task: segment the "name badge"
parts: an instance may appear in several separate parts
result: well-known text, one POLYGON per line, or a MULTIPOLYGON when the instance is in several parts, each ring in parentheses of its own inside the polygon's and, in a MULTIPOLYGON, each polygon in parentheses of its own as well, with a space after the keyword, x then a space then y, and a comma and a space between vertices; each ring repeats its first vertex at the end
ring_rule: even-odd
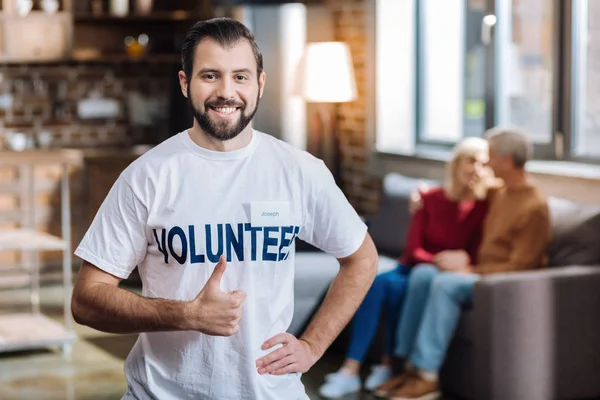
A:
POLYGON ((290 210, 290 201, 262 201, 260 202, 251 202, 251 225, 256 226, 285 226, 290 225, 291 221, 290 210))

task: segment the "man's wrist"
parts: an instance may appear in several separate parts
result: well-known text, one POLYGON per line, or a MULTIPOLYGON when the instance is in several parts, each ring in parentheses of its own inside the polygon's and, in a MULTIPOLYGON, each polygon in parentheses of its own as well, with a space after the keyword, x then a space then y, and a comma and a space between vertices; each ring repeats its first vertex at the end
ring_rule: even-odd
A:
POLYGON ((323 353, 311 340, 304 337, 302 337, 297 340, 304 342, 308 347, 314 361, 315 362, 322 357, 323 353))
POLYGON ((183 331, 196 330, 193 326, 193 321, 196 316, 197 311, 197 307, 194 308, 193 301, 184 301, 177 304, 177 309, 175 313, 176 317, 176 325, 179 330, 183 331))

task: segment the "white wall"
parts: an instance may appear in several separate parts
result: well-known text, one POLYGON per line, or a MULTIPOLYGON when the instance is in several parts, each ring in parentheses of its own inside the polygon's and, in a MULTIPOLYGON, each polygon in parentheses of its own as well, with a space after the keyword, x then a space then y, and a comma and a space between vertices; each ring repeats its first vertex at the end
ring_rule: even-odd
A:
POLYGON ((301 4, 270 5, 237 7, 235 11, 235 18, 246 24, 253 32, 263 55, 264 70, 267 76, 265 90, 253 123, 254 128, 286 141, 299 148, 304 148, 306 141, 306 109, 305 102, 293 92, 296 76, 296 69, 302 55, 306 41, 307 11, 305 6, 301 4))

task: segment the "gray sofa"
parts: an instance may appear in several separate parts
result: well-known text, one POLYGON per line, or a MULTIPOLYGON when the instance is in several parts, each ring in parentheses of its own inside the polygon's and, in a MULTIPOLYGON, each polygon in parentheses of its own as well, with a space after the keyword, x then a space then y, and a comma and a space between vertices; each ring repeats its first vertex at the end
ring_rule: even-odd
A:
MULTIPOLYGON (((552 220, 553 238, 548 250, 550 266, 542 270, 486 276, 475 285, 473 307, 464 312, 441 373, 442 386, 445 393, 453 398, 476 400, 526 400, 583 399, 600 397, 600 206, 589 206, 551 197, 549 201, 552 220)), ((396 174, 389 174, 384 181, 384 188, 378 213, 367 218, 370 233, 380 252, 380 272, 393 268, 402 250, 409 220, 408 201, 410 193, 415 190, 419 181, 396 174)), ((333 258, 300 243, 296 266, 296 309, 290 332, 299 334, 322 299, 339 266, 333 258)), ((348 332, 347 328, 334 344, 331 351, 346 351, 348 332)), ((381 331, 369 354, 375 360, 381 352, 383 336, 381 331)))
MULTIPOLYGON (((600 398, 600 206, 582 205, 560 198, 548 198, 552 221, 553 239, 548 249, 549 267, 542 270, 486 276, 475 285, 473 307, 464 312, 441 373, 442 386, 445 393, 453 397, 477 400, 540 400, 600 398)), ((369 219, 369 230, 381 254, 394 257, 401 254, 406 229, 410 216, 408 212, 408 195, 416 189, 417 180, 391 174, 384 182, 384 191, 378 214, 369 219)))

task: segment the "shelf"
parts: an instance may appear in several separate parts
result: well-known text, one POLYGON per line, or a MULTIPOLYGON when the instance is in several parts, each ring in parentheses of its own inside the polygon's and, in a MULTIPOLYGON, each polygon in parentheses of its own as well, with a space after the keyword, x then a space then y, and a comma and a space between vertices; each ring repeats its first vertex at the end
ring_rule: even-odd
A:
POLYGON ((31 18, 45 18, 57 16, 62 16, 69 17, 71 13, 65 10, 58 10, 53 13, 49 13, 42 10, 32 10, 25 16, 18 16, 15 12, 9 13, 0 8, 0 20, 11 20, 9 19, 17 20, 21 20, 31 18))
POLYGON ((21 251, 25 257, 20 258, 18 271, 14 268, 0 270, 0 286, 11 288, 30 286, 30 297, 31 313, 0 314, 0 352, 23 350, 60 345, 63 354, 68 355, 71 349, 71 342, 77 338, 72 328, 71 303, 72 283, 71 226, 71 216, 69 178, 69 166, 81 160, 81 154, 75 151, 55 150, 40 151, 35 149, 21 152, 0 151, 0 165, 9 165, 26 166, 29 171, 19 176, 20 183, 27 189, 18 200, 30 206, 20 210, 28 221, 33 221, 38 214, 34 210, 37 205, 35 199, 35 166, 48 163, 61 165, 60 212, 62 238, 40 231, 25 227, 10 229, 0 229, 0 251, 21 251), (41 314, 40 279, 40 258, 37 251, 62 251, 62 268, 63 304, 63 325, 41 314), (27 255, 28 250, 37 254, 27 255))
POLYGON ((105 54, 73 55, 70 59, 71 61, 80 62, 110 63, 121 62, 158 62, 156 63, 165 62, 181 62, 181 54, 173 53, 172 54, 168 53, 151 53, 143 56, 137 57, 130 56, 124 53, 117 53, 115 54, 105 54))
POLYGON ((8 315, 0 315, 0 352, 11 351, 20 351, 49 346, 64 345, 69 343, 77 338, 74 332, 65 328, 64 326, 45 316, 40 314, 10 314, 8 315))
MULTIPOLYGON (((5 290, 14 290, 31 289, 32 285, 34 284, 32 271, 33 267, 25 267, 21 264, 7 264, 8 268, 3 264, 0 273, 0 289, 5 290)), ((62 281, 63 274, 57 265, 40 271, 39 278, 39 283, 50 283, 54 284, 59 283, 62 281)))
POLYGON ((13 272, 9 273, 3 272, 0 278, 0 288, 21 289, 21 288, 30 287, 32 282, 31 274, 13 272))
MULTIPOLYGON (((2 183, 0 186, 0 195, 19 195, 23 190, 21 186, 17 183, 2 183)), ((35 192, 49 192, 55 189, 55 183, 50 181, 45 181, 36 185, 35 192)), ((4 214, 4 212, 0 211, 0 215, 4 214)))
POLYGON ((132 14, 121 17, 108 14, 97 15, 89 14, 76 14, 74 18, 75 22, 98 23, 117 23, 122 21, 133 22, 137 21, 142 22, 146 21, 150 22, 173 22, 199 20, 203 20, 207 18, 200 13, 196 12, 180 11, 173 11, 171 12, 155 12, 147 15, 139 14, 132 14))
POLYGON ((18 229, 6 229, 0 230, 0 251, 19 250, 24 251, 31 250, 56 251, 65 250, 67 247, 67 243, 63 240, 52 235, 43 232, 39 232, 32 229, 22 228, 18 229))
POLYGON ((29 149, 22 151, 0 150, 0 166, 14 166, 18 167, 30 164, 34 165, 51 164, 59 165, 63 164, 76 165, 81 165, 82 161, 81 154, 79 151, 71 149, 56 149, 29 149))
POLYGON ((16 210, 3 210, 1 211, 0 212, 0 223, 4 224, 5 223, 15 223, 20 222, 22 218, 21 213, 20 211, 16 210))

